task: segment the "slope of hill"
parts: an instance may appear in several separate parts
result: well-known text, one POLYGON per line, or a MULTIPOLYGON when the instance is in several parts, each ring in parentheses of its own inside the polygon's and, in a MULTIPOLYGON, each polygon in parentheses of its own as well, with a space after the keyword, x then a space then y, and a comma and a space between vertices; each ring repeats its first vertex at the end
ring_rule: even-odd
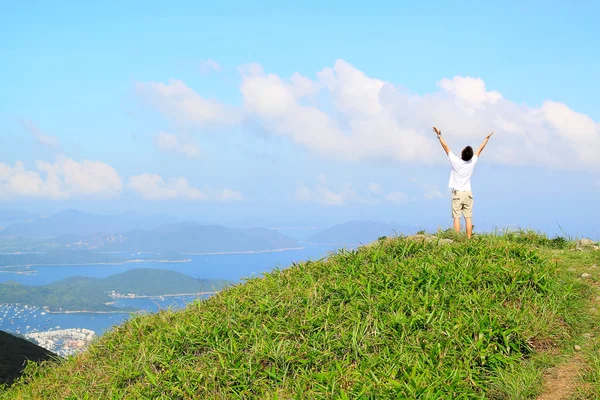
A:
POLYGON ((167 216, 142 216, 135 214, 128 214, 109 216, 104 215, 83 213, 75 210, 65 210, 47 218, 38 218, 30 222, 26 222, 11 224, 0 231, 0 235, 7 236, 55 237, 65 235, 88 235, 100 232, 109 233, 115 233, 133 229, 153 229, 165 223, 172 223, 176 221, 175 219, 167 216))
POLYGON ((71 277, 51 284, 39 286, 29 286, 9 281, 0 284, 0 303, 17 303, 41 307, 46 307, 52 311, 60 310, 65 311, 130 311, 134 309, 116 308, 110 304, 114 299, 110 296, 111 291, 121 295, 131 294, 139 296, 157 296, 179 294, 193 294, 220 290, 232 282, 215 279, 196 279, 175 271, 139 268, 131 270, 101 279, 86 277, 71 277))
POLYGON ((599 251, 571 251, 575 246, 561 239, 551 240, 529 233, 502 236, 478 235, 468 242, 451 241, 422 236, 412 238, 385 239, 353 251, 341 251, 322 261, 303 263, 250 280, 179 311, 162 311, 156 315, 135 317, 101 337, 87 352, 52 367, 31 367, 27 378, 7 392, 4 398, 272 398, 424 398, 530 398, 540 391, 542 371, 562 358, 555 356, 580 340, 587 331, 593 339, 599 316, 588 312, 593 280, 599 277, 598 269, 591 269, 588 280, 580 279, 575 264, 600 263, 599 251))
POLYGON ((319 244, 352 245, 356 245, 369 243, 383 236, 396 236, 402 234, 408 235, 416 232, 417 228, 395 224, 374 221, 353 221, 331 226, 309 237, 305 242, 319 244))
POLYGON ((6 384, 10 385, 22 373, 27 360, 38 362, 50 359, 57 356, 49 351, 41 347, 22 338, 14 336, 0 330, 0 386, 6 384))

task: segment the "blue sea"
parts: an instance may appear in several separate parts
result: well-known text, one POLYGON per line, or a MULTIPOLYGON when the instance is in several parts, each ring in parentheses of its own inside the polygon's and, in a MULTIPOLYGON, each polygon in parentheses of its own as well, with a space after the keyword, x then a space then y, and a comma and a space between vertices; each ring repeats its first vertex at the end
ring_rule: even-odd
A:
MULTIPOLYGON (((186 255, 192 261, 183 263, 140 262, 116 265, 37 266, 29 268, 32 272, 26 275, 10 273, 0 273, 0 282, 14 281, 27 285, 44 285, 74 276, 81 276, 103 278, 137 268, 148 268, 174 270, 195 278, 214 279, 225 279, 240 283, 247 277, 258 276, 275 268, 286 268, 294 263, 306 260, 318 260, 330 254, 337 247, 329 246, 308 246, 303 249, 274 252, 238 254, 186 255)), ((127 313, 102 314, 96 313, 44 313, 43 309, 17 304, 0 304, 0 330, 23 334, 38 331, 44 331, 57 329, 82 328, 93 330, 99 335, 126 320, 131 315, 127 313)), ((178 309, 195 300, 193 296, 176 297, 119 299, 115 305, 119 307, 135 307, 151 313, 167 308, 178 309)), ((126 253, 132 259, 139 257, 138 253, 126 253)))

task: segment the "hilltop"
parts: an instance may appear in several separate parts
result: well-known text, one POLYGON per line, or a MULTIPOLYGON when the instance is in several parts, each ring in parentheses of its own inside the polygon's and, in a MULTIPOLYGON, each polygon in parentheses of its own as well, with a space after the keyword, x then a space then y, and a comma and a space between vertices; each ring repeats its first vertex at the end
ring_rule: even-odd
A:
POLYGON ((476 236, 469 242, 445 233, 437 237, 420 235, 410 238, 385 238, 353 251, 342 250, 321 261, 300 263, 224 290, 207 300, 197 301, 178 312, 166 310, 151 316, 136 316, 99 339, 84 353, 57 364, 28 366, 26 377, 5 393, 4 398, 342 398, 472 398, 532 398, 545 389, 544 380, 546 369, 568 361, 574 345, 580 346, 581 373, 580 395, 593 398, 600 393, 600 379, 594 366, 600 366, 597 313, 591 311, 596 294, 595 283, 599 276, 600 252, 561 238, 550 238, 530 232, 476 236))

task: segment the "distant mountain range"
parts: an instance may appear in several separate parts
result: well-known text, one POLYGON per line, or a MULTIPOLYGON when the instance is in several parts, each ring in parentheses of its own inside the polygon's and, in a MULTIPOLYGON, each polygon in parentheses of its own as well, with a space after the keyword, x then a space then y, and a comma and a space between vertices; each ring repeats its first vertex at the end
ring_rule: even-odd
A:
POLYGON ((26 360, 38 362, 53 358, 57 356, 51 352, 25 339, 0 331, 0 385, 5 384, 9 385, 18 377, 22 374, 26 360))
POLYGON ((31 221, 37 218, 37 215, 30 213, 21 211, 13 210, 0 210, 0 227, 3 227, 15 223, 31 221))
MULTIPOLYGON (((82 249, 105 252, 120 251, 166 253, 206 253, 264 251, 301 247, 298 241, 311 244, 356 245, 369 243, 382 236, 415 233, 419 228, 400 224, 371 221, 353 221, 340 224, 315 232, 314 228, 295 231, 293 226, 282 226, 282 230, 254 227, 263 224, 273 226, 274 222, 264 218, 252 218, 227 226, 180 221, 167 215, 158 215, 146 216, 135 213, 127 213, 110 216, 86 213, 74 210, 66 210, 47 218, 37 218, 29 222, 20 222, 9 225, 0 231, 0 252, 31 251, 38 251, 42 252, 54 249, 82 249)), ((28 217, 26 215, 9 214, 15 217, 28 217)))
POLYGON ((88 235, 100 232, 109 233, 116 233, 136 229, 153 229, 164 224, 178 222, 174 217, 160 215, 148 216, 144 216, 133 213, 129 213, 111 216, 96 214, 90 214, 70 209, 58 213, 50 217, 44 218, 36 218, 32 221, 28 222, 18 222, 7 226, 0 231, 0 236, 55 237, 65 235, 88 235))
POLYGON ((352 221, 345 223, 339 224, 325 229, 309 237, 306 242, 314 244, 351 245, 355 245, 366 244, 374 241, 383 236, 394 236, 402 234, 412 234, 419 230, 418 228, 399 224, 378 222, 376 221, 352 221))
POLYGON ((194 222, 179 222, 181 223, 166 224, 152 230, 131 230, 114 235, 106 234, 98 234, 86 236, 69 235, 57 238, 58 242, 67 247, 77 249, 93 249, 101 251, 115 251, 196 253, 260 251, 265 251, 299 247, 298 242, 274 230, 263 228, 236 229, 215 225, 204 225, 194 222))

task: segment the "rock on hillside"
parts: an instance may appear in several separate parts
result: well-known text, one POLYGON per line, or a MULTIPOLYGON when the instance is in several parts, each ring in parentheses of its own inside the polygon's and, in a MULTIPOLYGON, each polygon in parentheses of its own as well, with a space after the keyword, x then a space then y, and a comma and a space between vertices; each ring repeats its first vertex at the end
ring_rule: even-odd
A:
POLYGON ((51 359, 57 356, 53 353, 37 345, 22 338, 17 337, 0 330, 0 384, 10 384, 21 375, 25 366, 26 360, 31 360, 37 362, 51 359))

